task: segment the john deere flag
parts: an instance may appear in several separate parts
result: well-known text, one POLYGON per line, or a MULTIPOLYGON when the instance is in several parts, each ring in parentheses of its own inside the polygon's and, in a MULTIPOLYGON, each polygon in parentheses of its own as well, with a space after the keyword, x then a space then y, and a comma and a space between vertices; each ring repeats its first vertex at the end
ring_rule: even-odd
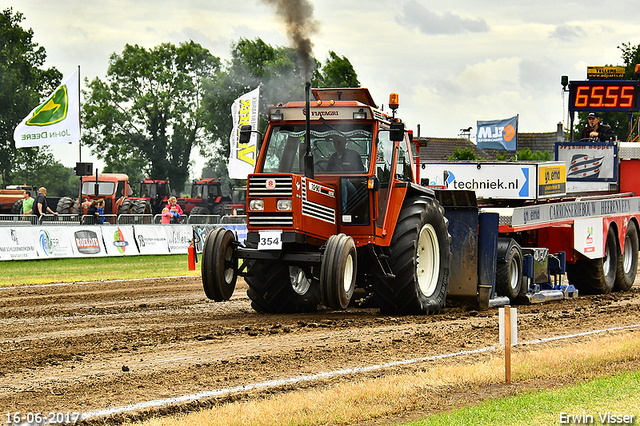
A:
POLYGON ((79 92, 78 69, 56 89, 44 102, 29 113, 14 130, 14 140, 17 148, 31 147, 79 141, 80 137, 79 104, 79 92))
POLYGON ((517 131, 518 115, 511 118, 501 120, 485 121, 477 121, 477 127, 476 144, 479 149, 484 149, 517 150, 517 131))
POLYGON ((249 143, 244 144, 240 143, 239 138, 241 128, 245 125, 251 125, 253 130, 258 130, 259 87, 254 90, 243 95, 234 101, 231 110, 233 122, 233 127, 230 138, 230 156, 228 165, 229 177, 235 179, 246 179, 249 173, 253 173, 256 159, 256 151, 257 133, 252 133, 249 143))

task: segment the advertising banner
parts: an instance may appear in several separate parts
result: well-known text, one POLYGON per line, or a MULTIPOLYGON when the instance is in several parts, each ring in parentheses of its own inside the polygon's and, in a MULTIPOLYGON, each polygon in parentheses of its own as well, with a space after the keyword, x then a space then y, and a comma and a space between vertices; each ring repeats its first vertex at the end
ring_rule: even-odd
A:
POLYGON ((102 227, 93 225, 94 226, 76 227, 71 227, 67 228, 70 236, 73 242, 72 247, 76 256, 85 257, 102 257, 107 255, 104 245, 102 234, 102 227))
POLYGON ((102 227, 103 238, 106 251, 109 256, 121 256, 140 255, 135 241, 133 225, 111 226, 106 225, 102 227))
POLYGON ((169 254, 169 249, 167 241, 167 236, 165 226, 160 225, 160 226, 149 225, 137 226, 134 225, 134 231, 135 239, 140 254, 151 254, 156 255, 165 254, 169 254))
POLYGON ((517 150, 517 135, 518 115, 507 119, 487 121, 477 121, 477 127, 476 144, 479 149, 486 149, 517 150))
POLYGON ((253 130, 258 131, 258 120, 259 116, 258 112, 260 95, 258 88, 237 98, 232 105, 231 111, 233 123, 233 127, 230 137, 230 154, 228 166, 229 177, 233 179, 246 179, 248 175, 254 171, 256 158, 257 133, 252 133, 249 143, 240 143, 239 137, 242 126, 247 125, 251 125, 253 130))
POLYGON ((73 246, 75 242, 73 240, 73 234, 67 227, 35 227, 37 233, 36 238, 36 248, 39 258, 56 258, 73 257, 74 253, 73 246))
POLYGON ((556 143, 556 158, 560 161, 564 161, 567 165, 567 181, 589 181, 616 182, 618 166, 617 161, 617 144, 590 142, 586 143, 574 142, 566 142, 564 143, 556 143))
POLYGON ((429 185, 441 185, 448 189, 459 190, 474 190, 478 198, 515 199, 535 199, 537 187, 536 165, 532 164, 487 163, 469 164, 445 163, 421 163, 421 169, 420 174, 421 178, 429 178, 429 185))
POLYGON ((0 227, 0 260, 21 260, 38 259, 38 254, 36 248, 36 243, 38 234, 36 230, 28 226, 21 226, 19 227, 0 227))
POLYGON ((193 227, 188 225, 177 225, 175 226, 165 227, 168 249, 170 253, 175 254, 182 253, 186 254, 190 243, 193 238, 193 227))

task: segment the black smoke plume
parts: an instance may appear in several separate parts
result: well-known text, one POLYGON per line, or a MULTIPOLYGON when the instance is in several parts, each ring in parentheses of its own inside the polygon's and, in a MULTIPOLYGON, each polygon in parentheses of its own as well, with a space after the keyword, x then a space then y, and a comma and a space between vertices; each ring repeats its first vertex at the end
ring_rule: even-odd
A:
POLYGON ((313 57, 313 44, 310 37, 318 31, 318 23, 313 17, 313 6, 309 0, 262 0, 266 3, 274 6, 277 14, 284 20, 287 30, 288 36, 293 45, 292 47, 297 50, 301 68, 305 81, 310 81, 313 68, 315 63, 313 57))

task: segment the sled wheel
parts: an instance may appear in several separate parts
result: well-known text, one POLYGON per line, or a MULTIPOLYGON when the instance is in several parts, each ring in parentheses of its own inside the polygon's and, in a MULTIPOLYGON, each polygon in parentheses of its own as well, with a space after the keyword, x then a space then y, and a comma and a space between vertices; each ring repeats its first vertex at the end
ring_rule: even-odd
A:
POLYGON ((330 308, 336 310, 342 310, 346 309, 353 295, 355 287, 357 267, 357 257, 355 244, 352 238, 344 234, 332 235, 327 242, 326 247, 321 266, 320 279, 320 285, 324 303, 330 308))
POLYGON ((444 307, 448 288, 451 237, 448 233, 448 222, 444 215, 444 210, 435 199, 424 196, 415 196, 406 200, 400 213, 390 246, 381 248, 386 256, 394 278, 376 274, 373 284, 376 300, 383 314, 400 315, 437 313, 444 307))
POLYGON ((639 238, 638 233, 638 229, 634 221, 630 221, 628 224, 625 235, 624 248, 624 253, 620 254, 618 251, 616 278, 614 289, 620 291, 628 291, 633 285, 635 280, 638 264, 639 238))
POLYGON ((606 241, 604 257, 567 265, 567 275, 569 282, 585 294, 607 294, 611 292, 614 286, 616 278, 617 260, 617 255, 618 251, 615 232, 613 228, 609 228, 606 241))
POLYGON ((498 261, 496 273, 496 288, 498 295, 509 297, 513 302, 518 296, 522 289, 522 254, 518 244, 512 244, 506 253, 504 261, 498 261))

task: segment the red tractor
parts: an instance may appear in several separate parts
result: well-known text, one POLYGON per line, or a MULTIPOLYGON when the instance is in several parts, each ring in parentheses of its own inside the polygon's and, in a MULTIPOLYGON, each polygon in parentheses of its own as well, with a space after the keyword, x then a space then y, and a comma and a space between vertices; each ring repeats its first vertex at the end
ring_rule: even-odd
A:
POLYGON ((192 185, 191 194, 191 198, 181 198, 177 201, 182 207, 185 213, 192 215, 217 215, 222 216, 226 214, 228 209, 231 205, 232 200, 229 196, 224 196, 222 192, 222 187, 219 179, 209 178, 195 180, 192 185))
POLYGON ((168 203, 168 198, 172 195, 169 180, 159 180, 147 179, 140 182, 139 187, 138 196, 125 199, 122 204, 119 214, 161 214, 162 210, 168 203))
MULTIPOLYGON (((122 214, 125 201, 130 200, 129 196, 133 193, 128 176, 120 173, 103 173, 96 175, 82 176, 82 184, 81 189, 83 214, 86 214, 90 204, 93 199, 105 199, 105 214, 112 215, 122 214)), ((60 214, 79 214, 79 208, 77 198, 73 197, 62 197, 57 204, 56 211, 60 214)))
MULTIPOLYGON (((237 241, 232 231, 220 227, 211 231, 203 244, 202 279, 206 296, 217 301, 228 300, 233 293, 238 275, 244 276, 253 308, 260 312, 314 312, 320 304, 333 309, 345 309, 359 292, 374 299, 384 314, 426 314, 438 312, 444 305, 448 290, 449 265, 451 254, 447 220, 433 190, 416 184, 410 134, 395 114, 398 104, 396 95, 390 98, 391 115, 377 108, 367 89, 314 89, 315 102, 309 103, 310 86, 307 82, 306 100, 269 108, 269 122, 256 163, 255 172, 248 177, 247 208, 247 240, 237 241)), ((239 143, 246 143, 252 129, 243 125, 239 143)))

